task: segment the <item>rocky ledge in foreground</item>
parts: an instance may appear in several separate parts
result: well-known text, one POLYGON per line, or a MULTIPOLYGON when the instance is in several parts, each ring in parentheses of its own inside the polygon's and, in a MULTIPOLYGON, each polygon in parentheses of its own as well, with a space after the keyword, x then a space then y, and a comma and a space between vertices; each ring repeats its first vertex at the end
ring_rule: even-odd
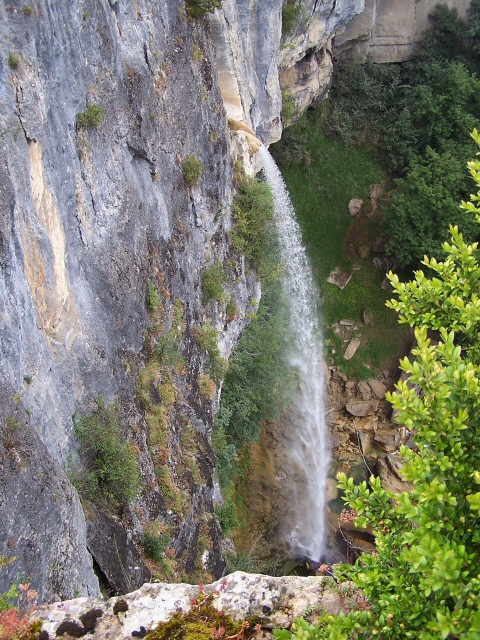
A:
POLYGON ((329 577, 301 577, 295 576, 275 577, 237 572, 207 586, 182 584, 146 583, 139 589, 129 594, 111 598, 105 601, 88 598, 79 598, 47 605, 35 612, 34 617, 43 621, 43 638, 72 637, 81 637, 88 634, 89 639, 111 639, 119 640, 143 637, 160 622, 168 620, 171 615, 178 611, 188 611, 191 602, 203 593, 216 592, 212 602, 216 608, 238 620, 257 618, 261 620, 264 638, 272 637, 267 631, 273 628, 290 627, 293 618, 315 612, 326 612, 336 614, 356 607, 360 595, 354 588, 352 583, 337 584, 329 577))

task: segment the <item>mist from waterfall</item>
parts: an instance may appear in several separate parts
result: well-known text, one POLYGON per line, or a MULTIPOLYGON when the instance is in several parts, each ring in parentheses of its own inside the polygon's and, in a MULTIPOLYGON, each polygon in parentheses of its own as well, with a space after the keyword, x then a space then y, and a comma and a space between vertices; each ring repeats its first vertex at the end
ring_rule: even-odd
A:
POLYGON ((318 319, 318 298, 308 258, 301 240, 301 233, 289 195, 281 174, 267 149, 263 146, 259 151, 259 156, 272 191, 274 203, 274 218, 277 229, 281 258, 285 270, 283 286, 286 303, 289 307, 291 329, 290 344, 290 362, 298 371, 299 382, 294 408, 289 414, 292 418, 292 427, 285 469, 288 487, 288 513, 281 514, 280 541, 286 544, 292 556, 309 558, 318 562, 324 552, 326 533, 326 486, 330 454, 325 415, 322 340, 318 319))

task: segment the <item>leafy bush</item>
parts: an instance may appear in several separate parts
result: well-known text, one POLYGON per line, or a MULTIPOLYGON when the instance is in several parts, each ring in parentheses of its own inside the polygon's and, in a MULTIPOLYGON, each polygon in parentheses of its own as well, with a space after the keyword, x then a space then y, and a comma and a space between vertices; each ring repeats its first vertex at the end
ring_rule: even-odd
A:
POLYGON ((148 290, 148 295, 147 299, 148 303, 148 307, 150 311, 155 311, 160 300, 158 292, 156 287, 154 283, 148 278, 147 284, 148 290))
POLYGON ((203 301, 206 304, 214 300, 220 301, 224 297, 225 293, 224 287, 226 282, 226 275, 220 262, 215 262, 203 271, 201 280, 202 284, 203 301))
POLYGON ((302 12, 302 0, 287 0, 282 9, 282 31, 283 35, 291 34, 294 30, 297 24, 299 18, 302 12))
POLYGON ((82 128, 98 128, 103 121, 104 117, 104 112, 103 108, 98 105, 94 104, 89 104, 83 112, 79 112, 76 119, 77 127, 82 128))
POLYGON ((189 186, 193 187, 197 186, 201 177, 203 173, 203 164, 194 154, 190 154, 184 161, 182 165, 184 176, 186 181, 189 186))
POLYGON ((236 251, 244 254, 249 265, 256 270, 260 270, 265 256, 271 248, 274 235, 272 222, 273 214, 273 202, 270 187, 266 182, 260 182, 253 178, 247 177, 242 183, 234 199, 233 210, 235 224, 231 232, 231 241, 236 251))
POLYGON ((101 397, 96 400, 96 408, 92 414, 83 417, 75 414, 73 418, 75 434, 80 444, 81 452, 85 466, 85 473, 76 475, 76 483, 82 493, 94 502, 101 501, 116 508, 125 505, 134 500, 140 487, 140 479, 137 467, 135 453, 133 447, 126 442, 124 434, 118 422, 117 408, 113 404, 105 405, 101 397))
POLYGON ((147 556, 157 562, 161 562, 163 559, 163 553, 165 549, 170 543, 170 536, 163 534, 158 534, 151 531, 146 531, 142 539, 141 544, 147 556))
POLYGON ((8 55, 8 63, 10 68, 14 70, 16 70, 18 66, 20 60, 19 56, 16 52, 12 51, 10 51, 8 55))
POLYGON ((205 351, 209 359, 208 368, 213 377, 217 380, 223 378, 225 374, 226 362, 221 358, 218 343, 218 333, 209 320, 196 330, 196 335, 199 346, 205 351))
POLYGON ((221 7, 221 0, 186 0, 186 3, 190 16, 194 18, 199 18, 204 16, 208 13, 213 13, 216 9, 221 7))
POLYGON ((215 513, 219 521, 224 535, 227 536, 238 526, 239 522, 236 510, 235 504, 231 498, 215 508, 215 513))
POLYGON ((207 375, 200 375, 198 381, 200 391, 200 395, 206 398, 211 399, 215 398, 216 390, 216 386, 214 381, 207 375))

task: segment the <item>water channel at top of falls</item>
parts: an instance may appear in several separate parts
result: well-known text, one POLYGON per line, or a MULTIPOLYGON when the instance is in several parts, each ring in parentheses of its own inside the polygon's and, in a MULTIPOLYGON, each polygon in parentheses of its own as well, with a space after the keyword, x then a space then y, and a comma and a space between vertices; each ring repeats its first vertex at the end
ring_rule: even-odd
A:
POLYGON ((284 297, 289 308, 291 329, 289 359, 298 372, 298 388, 295 402, 294 421, 285 464, 289 488, 288 514, 282 515, 282 526, 279 536, 293 557, 305 557, 318 562, 324 554, 326 541, 326 488, 330 457, 330 451, 325 414, 323 360, 323 345, 318 315, 319 305, 318 296, 306 250, 302 243, 301 233, 289 195, 281 174, 273 159, 266 148, 259 149, 259 157, 272 192, 274 204, 274 219, 277 230, 281 261, 285 270, 283 279, 284 297))

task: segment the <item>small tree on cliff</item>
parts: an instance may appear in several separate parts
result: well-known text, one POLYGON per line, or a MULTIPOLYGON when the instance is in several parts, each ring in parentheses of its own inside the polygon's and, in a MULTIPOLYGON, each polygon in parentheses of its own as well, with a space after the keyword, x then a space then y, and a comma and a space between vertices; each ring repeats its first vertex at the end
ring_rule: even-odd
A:
MULTIPOLYGON (((441 638, 472 640, 480 638, 480 406, 480 266, 477 260, 477 242, 468 246, 456 227, 450 227, 451 242, 442 245, 447 256, 443 262, 425 258, 423 263, 436 274, 430 278, 418 270, 413 281, 403 284, 392 274, 388 275, 398 298, 388 304, 400 313, 400 321, 414 326, 417 343, 412 360, 405 358, 400 366, 409 376, 389 398, 401 421, 414 435, 415 449, 401 447, 404 479, 413 483, 413 491, 399 495, 383 490, 379 478, 372 478, 356 487, 351 479, 339 473, 339 486, 344 490, 347 504, 358 513, 357 525, 372 525, 375 531, 377 551, 372 555, 363 554, 354 566, 344 566, 336 572, 338 577, 353 580, 367 596, 368 604, 364 610, 338 616, 324 616, 316 628, 299 623, 292 633, 279 632, 277 638, 396 639, 437 640, 441 638), (427 338, 427 330, 438 330, 440 341, 435 345, 427 338)), ((480 223, 480 191, 461 207, 480 223)), ((480 160, 469 162, 470 172, 480 190, 480 160)), ((480 146, 480 134, 475 130, 472 136, 480 146)))

